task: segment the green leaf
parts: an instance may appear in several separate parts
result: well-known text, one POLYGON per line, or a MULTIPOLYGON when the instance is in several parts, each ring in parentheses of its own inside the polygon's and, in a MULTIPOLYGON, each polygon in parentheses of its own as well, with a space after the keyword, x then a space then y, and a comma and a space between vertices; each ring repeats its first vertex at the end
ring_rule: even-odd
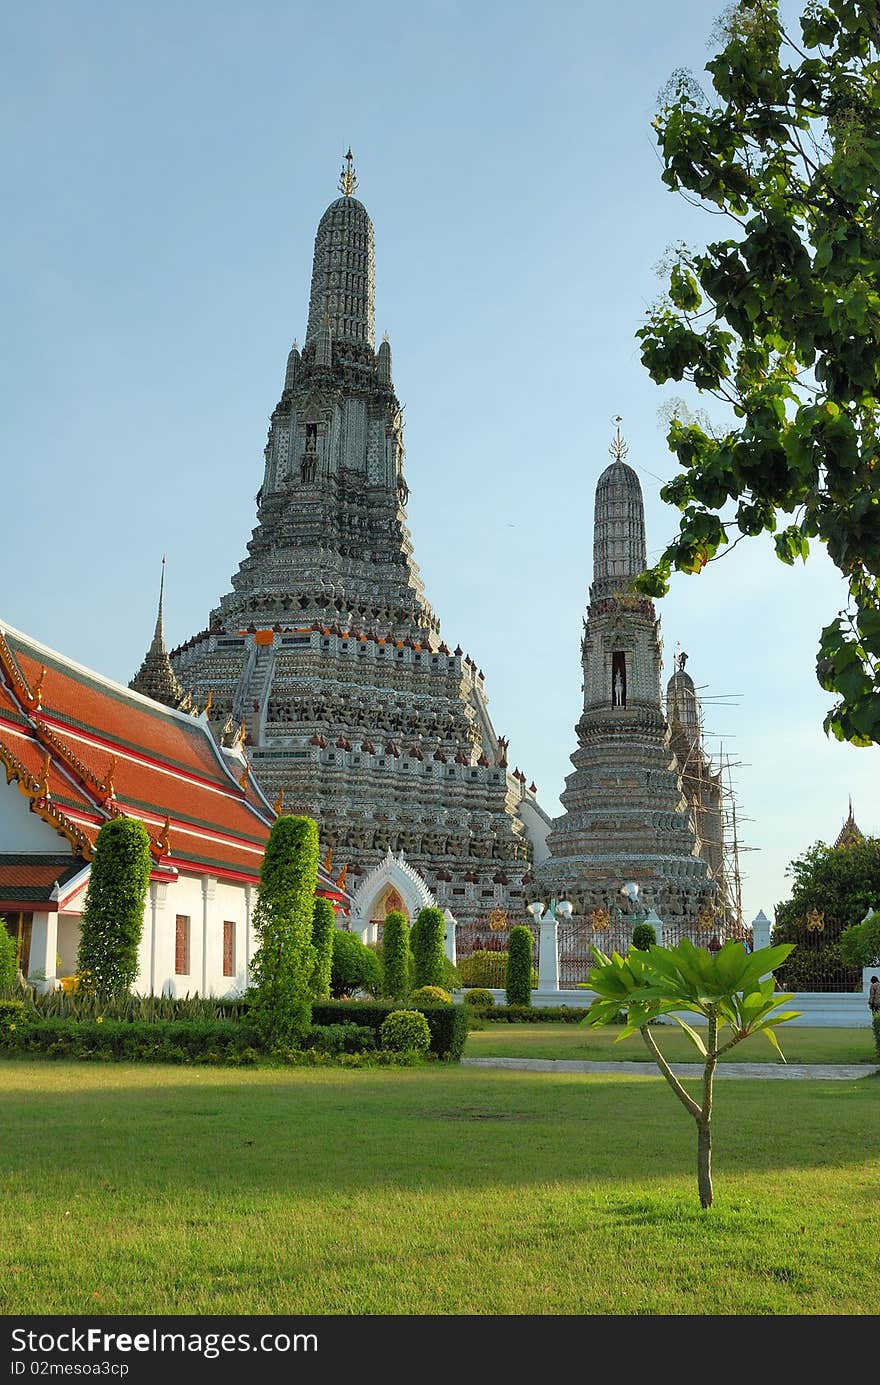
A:
POLYGON ((681 1028, 704 1058, 708 1056, 706 1046, 699 1033, 691 1026, 684 1021, 680 1016, 673 1013, 671 1017, 681 1028))

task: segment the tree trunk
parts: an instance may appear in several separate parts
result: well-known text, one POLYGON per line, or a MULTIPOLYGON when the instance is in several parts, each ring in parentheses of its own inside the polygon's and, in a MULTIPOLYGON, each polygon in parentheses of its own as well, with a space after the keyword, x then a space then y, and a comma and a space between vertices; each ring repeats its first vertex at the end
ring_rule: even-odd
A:
POLYGON ((709 1119, 703 1118, 697 1118, 698 1136, 698 1187, 701 1205, 703 1209, 711 1207, 713 1200, 713 1194, 711 1172, 711 1128, 709 1119))

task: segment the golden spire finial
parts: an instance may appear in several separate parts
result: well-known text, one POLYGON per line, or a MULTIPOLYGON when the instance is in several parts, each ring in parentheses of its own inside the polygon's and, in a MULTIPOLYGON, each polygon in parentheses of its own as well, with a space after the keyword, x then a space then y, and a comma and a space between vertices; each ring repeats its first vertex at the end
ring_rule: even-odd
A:
POLYGON ((613 420, 617 426, 616 433, 609 451, 610 455, 618 462, 622 462, 629 449, 621 435, 620 427, 622 416, 617 415, 613 420))
POLYGON ((283 810, 284 789, 282 787, 279 791, 273 803, 273 808, 276 814, 276 817, 281 817, 283 810))
POLYGON ((345 157, 345 165, 342 169, 338 186, 339 190, 347 197, 352 196, 358 184, 357 177, 353 165, 353 156, 350 146, 345 157))

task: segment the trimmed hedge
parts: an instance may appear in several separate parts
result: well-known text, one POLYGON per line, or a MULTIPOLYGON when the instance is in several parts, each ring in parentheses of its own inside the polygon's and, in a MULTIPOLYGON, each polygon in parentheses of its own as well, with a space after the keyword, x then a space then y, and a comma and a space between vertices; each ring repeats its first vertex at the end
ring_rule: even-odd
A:
POLYGON ((544 1007, 498 1005, 481 1012, 481 1017, 489 1022, 528 1023, 550 1023, 554 1022, 575 1023, 580 1022, 588 1013, 588 1009, 579 1007, 544 1007))
MULTIPOLYGON (((468 1033, 468 1015, 464 1005, 444 1005, 416 1006, 426 1017, 431 1035, 430 1052, 445 1061, 456 1062, 461 1058, 468 1033)), ((368 1026, 378 1035, 383 1021, 393 1010, 401 1008, 393 1003, 341 1002, 316 1003, 313 1007, 313 1024, 330 1025, 345 1023, 368 1026)))
POLYGON ((181 1063, 233 1064, 254 1063, 259 1057, 252 1030, 246 1026, 232 1022, 134 1022, 111 1020, 77 1021, 66 1019, 35 1019, 28 1016, 11 1034, 9 1024, 0 1029, 0 1053, 45 1054, 52 1057, 181 1063))
POLYGON ((346 1023, 326 1025, 313 1025, 302 1041, 302 1049, 315 1050, 328 1054, 351 1053, 361 1053, 376 1048, 376 1036, 372 1027, 346 1023))

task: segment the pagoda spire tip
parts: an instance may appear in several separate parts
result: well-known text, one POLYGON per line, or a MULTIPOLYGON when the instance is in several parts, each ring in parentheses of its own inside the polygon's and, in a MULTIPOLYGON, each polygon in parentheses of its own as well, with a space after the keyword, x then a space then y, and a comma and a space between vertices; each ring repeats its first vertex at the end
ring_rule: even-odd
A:
POLYGON ((353 164, 353 155, 350 145, 345 156, 345 163, 340 175, 338 187, 345 197, 352 196, 358 185, 358 181, 353 164))

